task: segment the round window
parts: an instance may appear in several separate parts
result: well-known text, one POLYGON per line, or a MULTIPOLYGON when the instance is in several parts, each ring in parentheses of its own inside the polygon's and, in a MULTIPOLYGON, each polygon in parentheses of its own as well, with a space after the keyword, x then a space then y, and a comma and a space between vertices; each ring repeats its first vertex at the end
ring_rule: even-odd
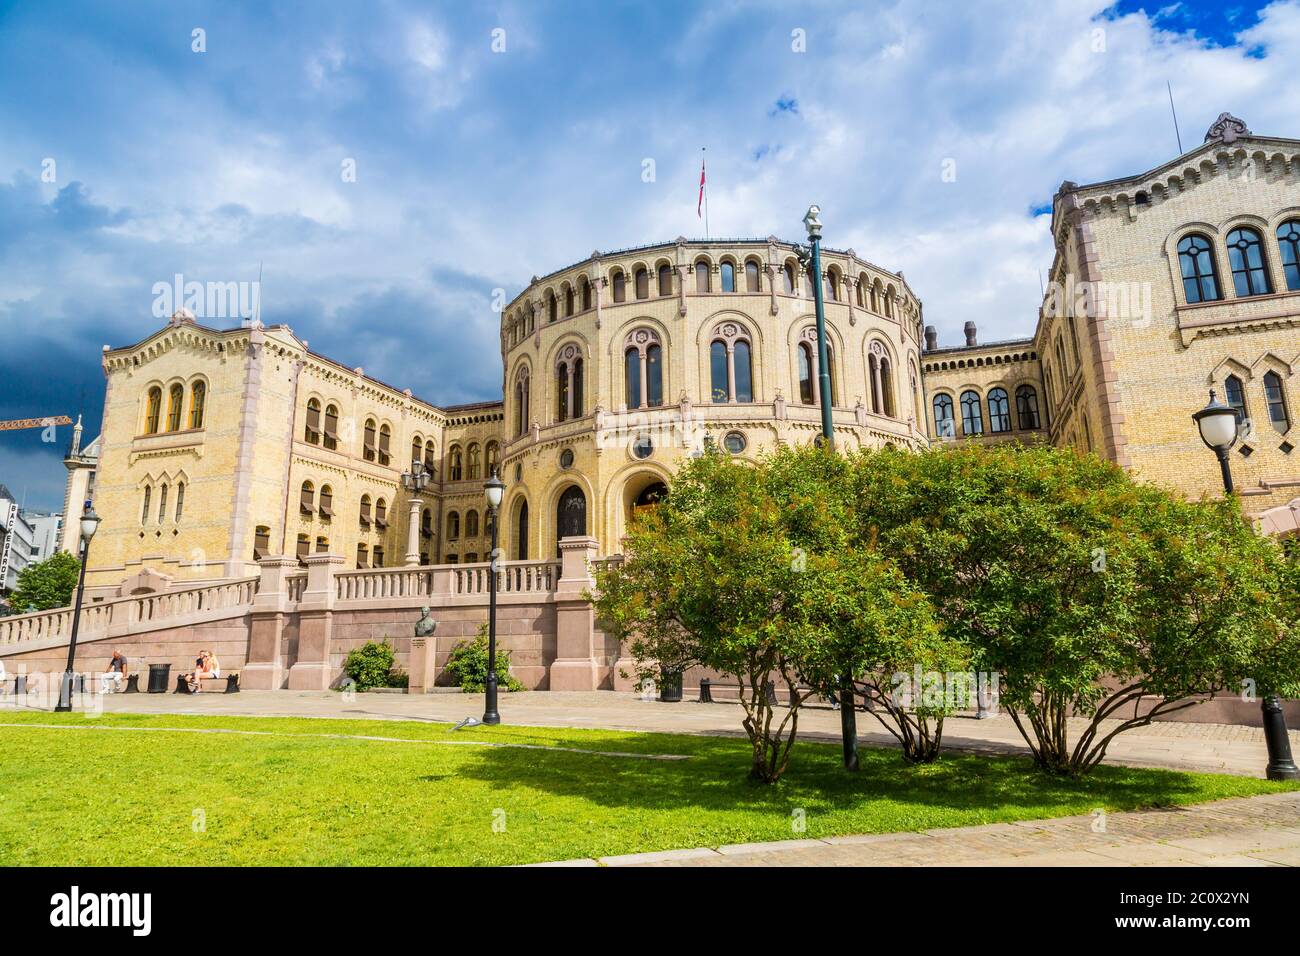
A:
POLYGON ((637 459, 644 459, 650 457, 654 450, 653 441, 647 436, 639 436, 633 443, 631 447, 632 452, 637 459))
POLYGON ((732 454, 739 454, 744 451, 747 446, 747 441, 743 433, 734 431, 729 433, 725 436, 723 444, 727 451, 732 454))
POLYGON ((566 448, 561 453, 559 459, 560 466, 565 469, 571 468, 574 462, 574 454, 572 450, 566 448))

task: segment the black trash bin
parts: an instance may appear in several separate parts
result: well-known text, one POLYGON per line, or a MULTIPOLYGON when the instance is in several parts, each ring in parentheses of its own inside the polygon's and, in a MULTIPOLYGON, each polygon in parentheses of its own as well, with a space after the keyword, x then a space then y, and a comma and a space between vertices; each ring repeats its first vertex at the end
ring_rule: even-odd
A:
POLYGON ((171 664, 150 664, 147 692, 152 694, 157 693, 167 693, 171 664))
POLYGON ((664 702, 678 702, 682 701, 683 685, 683 676, 682 671, 671 671, 661 668, 659 686, 659 701, 664 702))

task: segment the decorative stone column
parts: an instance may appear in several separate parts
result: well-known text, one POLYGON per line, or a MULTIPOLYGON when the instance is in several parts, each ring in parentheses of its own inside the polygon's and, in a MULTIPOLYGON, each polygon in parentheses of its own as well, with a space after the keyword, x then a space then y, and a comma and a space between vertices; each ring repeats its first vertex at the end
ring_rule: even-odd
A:
POLYGON ((287 578, 297 567, 297 558, 285 555, 277 555, 262 559, 259 563, 261 576, 250 614, 250 634, 247 658, 240 675, 241 686, 247 689, 280 689, 285 683, 281 647, 284 624, 290 610, 287 582, 287 578))
POLYGON ((335 573, 345 562, 344 556, 332 554, 312 554, 304 559, 308 569, 306 589, 298 608, 298 621, 299 635, 297 659, 289 670, 288 685, 289 690, 325 690, 330 686, 332 670, 330 660, 332 629, 332 610, 335 599, 335 573))
POLYGON ((423 502, 418 498, 412 498, 410 504, 408 534, 408 545, 405 557, 406 566, 418 566, 420 562, 420 555, 419 551, 420 543, 420 518, 423 502))
POLYGON ((549 689, 555 691, 587 691, 597 689, 599 676, 593 638, 595 621, 594 609, 584 595, 596 585, 588 563, 596 557, 598 545, 596 538, 583 536, 563 538, 559 543, 562 566, 556 592, 556 658, 550 667, 549 689))

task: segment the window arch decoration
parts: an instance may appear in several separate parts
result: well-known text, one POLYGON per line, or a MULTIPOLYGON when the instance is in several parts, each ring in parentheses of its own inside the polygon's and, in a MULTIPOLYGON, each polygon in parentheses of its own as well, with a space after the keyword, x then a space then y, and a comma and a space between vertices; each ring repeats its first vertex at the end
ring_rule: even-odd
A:
POLYGON ((149 388, 147 392, 144 434, 155 434, 159 433, 162 398, 162 388, 156 385, 149 388))
POLYGON ((989 417, 989 429, 991 433, 999 433, 1010 432, 1012 428, 1008 394, 1004 387, 998 386, 993 388, 988 392, 987 401, 989 417))
POLYGON ((960 401, 962 420, 963 435, 972 437, 982 435, 984 431, 981 400, 978 392, 972 389, 968 389, 962 393, 960 401))
POLYGON ((184 386, 178 382, 169 386, 168 397, 167 432, 180 431, 184 401, 184 386))
POLYGON ((657 407, 663 404, 663 349, 659 333, 652 328, 642 327, 630 331, 624 341, 625 401, 628 408, 657 407))
POLYGON ((1241 226, 1230 231, 1225 239, 1235 292, 1238 297, 1244 297, 1267 294, 1272 291, 1261 234, 1251 227, 1241 226))
MULTIPOLYGON (((808 326, 800 334, 797 345, 800 402, 804 404, 819 405, 821 400, 820 391, 820 366, 817 339, 816 326, 808 326), (810 380, 806 388, 803 378, 806 362, 810 380)), ((832 407, 836 406, 839 396, 834 344, 828 335, 827 347, 828 369, 830 377, 832 407)))
POLYGON ((1022 430, 1031 430, 1040 428, 1040 416, 1036 389, 1028 384, 1022 384, 1015 390, 1018 426, 1022 430))
POLYGON ((205 381, 200 379, 193 382, 191 386, 191 399, 189 425, 189 429, 200 429, 204 427, 207 385, 205 381))
POLYGON ((523 365, 516 374, 514 389, 515 435, 522 435, 531 425, 530 411, 530 373, 527 365, 523 365))
POLYGON ((584 366, 581 350, 577 344, 569 343, 561 349, 556 366, 557 420, 561 422, 579 417, 583 416, 584 388, 583 376, 584 366))
POLYGON ((658 267, 657 272, 658 296, 668 296, 672 294, 672 278, 673 270, 671 265, 667 263, 661 263, 658 267))
POLYGON ((468 446, 467 455, 467 469, 466 478, 472 480, 481 478, 481 451, 480 446, 476 441, 468 446))
POLYGON ((695 292, 698 294, 711 292, 711 270, 709 262, 705 259, 699 259, 694 263, 695 283, 695 292))
POLYGON ((321 403, 317 398, 313 397, 308 399, 306 410, 306 419, 304 435, 304 440, 311 444, 319 444, 321 439, 321 403))
POLYGON ((1276 232, 1286 285, 1289 291, 1300 291, 1300 220, 1291 219, 1281 223, 1276 232))
POLYGON ((752 350, 752 343, 749 331, 738 322, 724 321, 715 326, 710 337, 710 400, 715 403, 740 402, 754 402, 752 350))
POLYGON ((952 397, 944 393, 938 393, 932 400, 936 436, 941 439, 950 439, 956 437, 954 416, 954 407, 952 397))

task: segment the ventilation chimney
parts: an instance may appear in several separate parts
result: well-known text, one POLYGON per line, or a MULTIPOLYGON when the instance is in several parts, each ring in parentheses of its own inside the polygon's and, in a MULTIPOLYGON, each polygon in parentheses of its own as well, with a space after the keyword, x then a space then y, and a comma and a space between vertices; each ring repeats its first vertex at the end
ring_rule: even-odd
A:
POLYGON ((977 327, 975 322, 967 320, 964 325, 965 340, 967 346, 973 346, 977 345, 977 327))
POLYGON ((925 351, 932 351, 938 348, 937 339, 937 331, 935 326, 931 325, 927 325, 924 330, 925 342, 925 351))

